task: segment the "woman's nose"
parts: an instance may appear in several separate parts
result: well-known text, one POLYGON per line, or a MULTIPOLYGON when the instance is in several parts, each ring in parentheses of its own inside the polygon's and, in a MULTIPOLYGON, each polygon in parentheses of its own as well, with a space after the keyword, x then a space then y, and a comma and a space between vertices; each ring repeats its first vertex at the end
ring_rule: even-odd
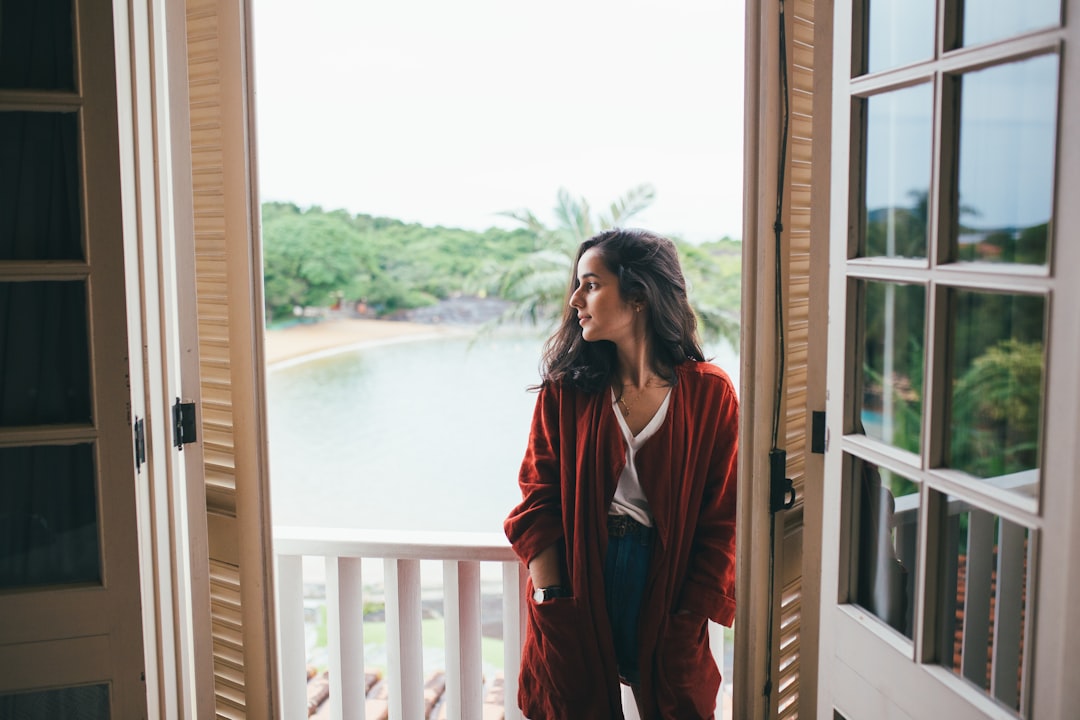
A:
POLYGON ((574 308, 578 308, 583 306, 580 297, 580 285, 579 288, 575 289, 570 296, 569 305, 574 308))

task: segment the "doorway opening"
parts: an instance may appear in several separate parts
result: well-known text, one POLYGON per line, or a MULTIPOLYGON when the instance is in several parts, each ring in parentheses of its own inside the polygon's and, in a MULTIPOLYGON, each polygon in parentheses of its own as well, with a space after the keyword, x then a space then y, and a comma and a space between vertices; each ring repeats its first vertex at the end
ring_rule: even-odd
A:
MULTIPOLYGON (((677 241, 704 332, 706 353, 738 383, 742 171, 742 74, 743 7, 703 2, 678 6, 554 2, 541 8, 478 0, 449 5, 418 0, 386 4, 320 0, 299 13, 284 0, 253 0, 266 306, 272 503, 275 526, 334 528, 374 531, 502 533, 501 521, 520 498, 516 478, 528 433, 541 346, 563 302, 572 256, 581 239, 609 224, 644 226, 677 241)), ((304 561, 305 661, 319 678, 329 657, 325 562, 310 556, 304 561)), ((420 568, 425 679, 445 664, 442 566, 425 562, 420 568)), ((502 617, 497 603, 503 581, 497 564, 480 570, 483 676, 493 680, 502 668, 502 617)), ((364 642, 375 647, 386 628, 385 565, 380 557, 364 560, 364 642)), ((730 698, 731 641, 714 628, 727 694, 730 698)), ((377 675, 381 647, 364 653, 377 675)))

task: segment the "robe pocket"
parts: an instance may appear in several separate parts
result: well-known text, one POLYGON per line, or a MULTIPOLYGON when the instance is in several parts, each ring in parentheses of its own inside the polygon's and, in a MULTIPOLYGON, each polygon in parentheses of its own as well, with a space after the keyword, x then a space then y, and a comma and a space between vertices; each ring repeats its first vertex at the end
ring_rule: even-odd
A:
POLYGON ((675 709, 675 718, 712 718, 721 678, 709 646, 707 620, 704 616, 691 613, 680 613, 668 616, 657 649, 657 696, 661 706, 675 709))
POLYGON ((529 684, 537 683, 533 690, 553 695, 561 701, 553 704, 571 710, 580 705, 596 690, 593 676, 594 668, 587 668, 582 637, 593 631, 583 626, 575 598, 558 598, 539 604, 532 602, 528 604, 529 636, 522 657, 523 683, 530 674, 529 684))

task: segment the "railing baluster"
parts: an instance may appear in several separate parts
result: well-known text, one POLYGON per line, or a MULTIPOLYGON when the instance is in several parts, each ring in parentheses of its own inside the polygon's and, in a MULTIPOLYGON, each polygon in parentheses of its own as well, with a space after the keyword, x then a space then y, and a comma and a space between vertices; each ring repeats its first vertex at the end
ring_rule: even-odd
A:
POLYGON ((1007 521, 1000 520, 997 577, 997 593, 995 612, 991 694, 1008 707, 1018 707, 1020 669, 1022 660, 1021 645, 1023 635, 1026 538, 1026 528, 1007 521))
POLYGON ((282 712, 284 718, 307 718, 306 679, 306 655, 304 634, 303 579, 302 558, 297 555, 278 555, 277 563, 278 614, 280 639, 279 662, 282 712))
POLYGON ((423 652, 421 631, 420 560, 393 559, 388 557, 385 561, 388 678, 390 720, 415 720, 424 717, 423 676, 423 652))
POLYGON ((364 664, 362 559, 328 556, 326 562, 327 633, 331 719, 336 720, 364 720, 366 687, 364 664))
POLYGON ((443 577, 445 610, 447 682, 446 688, 448 720, 467 720, 471 718, 480 718, 482 714, 483 690, 481 647, 482 638, 480 580, 480 563, 472 561, 458 561, 446 560, 444 564, 443 577))
POLYGON ((504 683, 505 693, 504 702, 505 720, 521 720, 522 716, 517 706, 518 679, 521 651, 524 639, 526 604, 530 600, 525 597, 525 569, 520 561, 503 562, 503 628, 504 650, 504 683))
MULTIPOLYGON (((937 607, 935 613, 941 626, 938 642, 938 653, 943 663, 948 667, 956 669, 954 656, 956 651, 955 635, 957 627, 956 615, 958 610, 959 580, 959 558, 960 538, 959 515, 950 510, 947 515, 942 538, 941 547, 945 549, 943 556, 938 560, 941 579, 937 593, 937 607)), ((918 621, 925 622, 925 616, 918 621)), ((929 614, 928 609, 923 615, 929 614)))
POLYGON ((987 664, 989 657, 990 604, 993 564, 995 517, 989 512, 972 507, 969 516, 966 568, 965 604, 963 618, 962 675, 981 687, 985 687, 987 683, 987 664))
MULTIPOLYGON (((724 627, 708 619, 707 626, 711 654, 725 681, 729 679, 725 672, 724 659, 724 627)), ((714 719, 723 720, 724 694, 724 683, 722 682, 717 692, 714 719)))
POLYGON ((473 720, 484 713, 480 576, 481 562, 498 563, 502 568, 503 592, 505 720, 522 720, 515 701, 526 610, 524 591, 527 574, 502 533, 422 533, 331 528, 275 528, 274 536, 277 567, 282 715, 288 720, 306 717, 303 569, 303 556, 326 558, 328 642, 330 693, 329 709, 333 718, 364 718, 366 689, 364 659, 362 558, 383 559, 387 626, 386 635, 388 703, 391 718, 403 720, 422 718, 425 710, 420 565, 423 560, 443 561, 447 620, 447 709, 451 717, 473 720))

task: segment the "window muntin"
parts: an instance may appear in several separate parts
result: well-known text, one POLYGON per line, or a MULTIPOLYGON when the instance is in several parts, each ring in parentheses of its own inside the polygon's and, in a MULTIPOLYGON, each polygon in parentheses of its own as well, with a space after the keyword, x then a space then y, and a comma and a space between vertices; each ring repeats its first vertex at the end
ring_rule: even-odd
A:
POLYGON ((1024 652, 1031 645, 1027 640, 1028 568, 1032 566, 1029 529, 954 496, 944 496, 940 530, 944 539, 937 606, 938 627, 937 662, 975 685, 1014 711, 1020 711, 1023 692, 1024 652))
POLYGON ((955 214, 954 257, 959 260, 1046 265, 1049 247, 1048 231, 1052 214, 1056 139, 1058 55, 1044 55, 1014 63, 1008 63, 964 74, 959 78, 960 106, 958 175, 959 203, 955 214))
POLYGON ((929 186, 931 177, 933 97, 931 85, 923 84, 872 96, 866 100, 866 128, 863 208, 863 256, 873 256, 925 258, 927 254, 929 186))
POLYGON ((1061 18, 1061 9, 1060 0, 1024 0, 1020 2, 1013 0, 966 0, 962 5, 962 45, 972 46, 1017 35, 1031 31, 1058 25, 1061 18))
POLYGON ((857 332, 851 335, 861 345, 856 349, 862 356, 859 401, 857 416, 863 432, 869 437, 917 454, 920 450, 923 398, 924 334, 926 314, 926 290, 920 285, 892 283, 863 280, 857 283, 857 295, 861 308, 857 332))

